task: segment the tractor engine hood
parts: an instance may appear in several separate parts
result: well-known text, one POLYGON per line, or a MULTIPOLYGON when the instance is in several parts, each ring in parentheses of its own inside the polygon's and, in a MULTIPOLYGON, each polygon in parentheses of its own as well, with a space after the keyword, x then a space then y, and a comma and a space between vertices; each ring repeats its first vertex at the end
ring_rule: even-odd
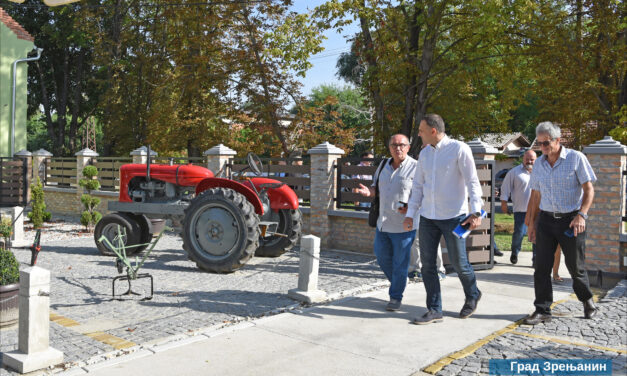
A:
MULTIPOLYGON (((158 180, 174 184, 178 186, 196 186, 204 179, 213 177, 214 175, 211 171, 203 167, 189 164, 187 165, 172 165, 150 164, 150 179, 158 180)), ((120 186, 126 188, 131 180, 136 177, 146 177, 146 164, 128 164, 120 167, 120 186)), ((132 201, 128 195, 127 189, 120 189, 120 201, 132 201)))

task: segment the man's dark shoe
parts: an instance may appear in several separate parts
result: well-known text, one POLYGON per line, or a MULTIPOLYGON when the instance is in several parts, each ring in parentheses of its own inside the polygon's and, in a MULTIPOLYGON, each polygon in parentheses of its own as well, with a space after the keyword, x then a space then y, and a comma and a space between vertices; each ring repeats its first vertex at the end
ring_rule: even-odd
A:
POLYGON ((598 308, 595 305, 592 298, 589 299, 583 303, 584 305, 584 317, 587 319, 591 319, 595 317, 598 312, 598 308))
POLYGON ((511 257, 510 255, 510 260, 512 264, 517 264, 518 260, 518 258, 517 254, 516 254, 512 252, 511 257))
POLYGON ((401 305, 401 301, 396 299, 391 298, 389 302, 386 307, 386 310, 389 311, 397 311, 400 309, 401 305))
POLYGON ((477 305, 482 296, 481 290, 480 292, 479 290, 479 295, 477 299, 467 299, 461 311, 460 312, 460 318, 464 319, 469 317, 473 314, 477 307, 477 305))
POLYGON ((534 312, 533 314, 528 317, 524 319, 523 324, 530 325, 535 325, 540 323, 549 322, 551 321, 552 317, 550 314, 545 314, 538 312, 534 312))
POLYGON ((428 310, 423 316, 413 319, 412 323, 418 325, 424 325, 432 323, 441 322, 443 321, 443 317, 441 312, 437 312, 432 310, 428 310))
POLYGON ((494 255, 497 256, 502 256, 504 255, 500 250, 496 249, 494 251, 494 255))

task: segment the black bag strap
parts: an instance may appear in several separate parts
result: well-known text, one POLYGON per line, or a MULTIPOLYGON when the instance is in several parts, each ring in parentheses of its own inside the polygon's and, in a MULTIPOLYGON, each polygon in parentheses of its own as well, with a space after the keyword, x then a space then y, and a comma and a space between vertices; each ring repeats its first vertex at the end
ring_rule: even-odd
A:
POLYGON ((379 192, 378 188, 380 175, 382 171, 383 168, 385 168, 385 164, 389 162, 390 159, 386 159, 382 161, 378 168, 377 173, 375 187, 375 196, 376 198, 379 194, 379 192))

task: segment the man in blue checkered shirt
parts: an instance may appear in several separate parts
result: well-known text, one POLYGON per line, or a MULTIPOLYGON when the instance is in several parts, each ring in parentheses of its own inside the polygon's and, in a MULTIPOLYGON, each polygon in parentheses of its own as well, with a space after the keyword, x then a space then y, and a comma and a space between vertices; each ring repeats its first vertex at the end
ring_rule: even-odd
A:
POLYGON ((534 277, 535 299, 535 312, 524 320, 525 324, 533 325, 551 320, 551 305, 553 301, 551 274, 556 246, 561 245, 567 267, 573 281, 573 288, 578 299, 583 302, 585 318, 590 319, 596 315, 597 309, 593 302, 587 274, 584 268, 587 213, 592 203, 594 195, 593 184, 597 179, 585 155, 579 152, 560 145, 561 129, 550 122, 543 122, 536 127, 536 142, 540 146, 543 155, 536 161, 529 182, 532 191, 530 202, 536 207, 528 208, 531 216, 529 222, 538 226, 531 225, 528 230, 529 239, 536 242, 536 259, 534 277))

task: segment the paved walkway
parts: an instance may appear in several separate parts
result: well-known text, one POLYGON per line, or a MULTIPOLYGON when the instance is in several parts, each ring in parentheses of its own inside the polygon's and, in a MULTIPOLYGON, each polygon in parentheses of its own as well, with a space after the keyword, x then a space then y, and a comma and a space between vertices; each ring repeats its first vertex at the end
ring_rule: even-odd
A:
MULTIPOLYGON (((110 300, 111 277, 116 275, 111 259, 98 256, 90 238, 70 244, 49 244, 40 257, 41 266, 50 269, 53 275, 51 345, 65 353, 67 374, 122 375, 163 375, 180 374, 199 375, 312 374, 408 375, 428 372, 441 375, 486 373, 488 359, 538 356, 545 358, 584 358, 597 357, 613 359, 616 374, 625 374, 625 354, 627 350, 627 283, 599 302, 601 313, 597 320, 582 320, 581 304, 572 299, 569 279, 555 287, 556 311, 563 315, 552 323, 532 328, 518 325, 518 321, 533 310, 533 287, 529 257, 525 253, 517 266, 505 264, 477 273, 483 296, 476 313, 467 320, 458 319, 457 314, 463 303, 463 292, 458 279, 451 275, 442 282, 445 318, 444 323, 422 326, 409 324, 412 318, 424 312, 425 293, 422 283, 409 284, 401 312, 386 312, 387 292, 380 272, 370 257, 330 252, 322 255, 320 285, 337 300, 329 304, 303 308, 286 297, 286 291, 297 284, 298 255, 293 251, 277 259, 255 259, 241 271, 228 275, 216 275, 198 272, 179 250, 180 240, 170 236, 161 244, 156 258, 149 261, 146 270, 156 276, 156 297, 152 301, 110 300)), ((1 332, 0 351, 16 348, 16 329, 1 332)), ((17 250, 21 262, 29 261, 29 251, 17 250)), ((13 374, 5 369, 0 369, 0 375, 13 374)), ((61 367, 48 372, 60 372, 61 367)))
POLYGON ((410 325, 411 318, 423 313, 424 289, 422 284, 412 284, 408 288, 402 311, 391 313, 383 310, 387 299, 386 290, 380 290, 341 300, 331 304, 293 311, 251 322, 228 331, 207 331, 190 343, 170 344, 166 348, 146 347, 125 359, 117 359, 75 371, 101 376, 113 374, 126 375, 136 374, 169 375, 173 370, 188 375, 309 375, 313 373, 325 375, 406 375, 430 373, 471 375, 487 373, 487 359, 492 358, 535 356, 545 358, 591 358, 598 357, 614 359, 615 374, 624 375, 626 345, 624 324, 627 314, 624 309, 626 283, 620 296, 601 301, 601 318, 592 321, 582 319, 581 304, 572 300, 568 284, 556 286, 557 311, 566 316, 564 306, 570 309, 570 317, 557 320, 556 328, 566 326, 574 329, 564 339, 554 338, 547 332, 553 325, 531 327, 518 326, 518 321, 530 311, 533 294, 529 268, 502 265, 494 269, 478 273, 479 283, 484 295, 477 311, 471 318, 463 320, 456 318, 463 301, 463 294, 458 279, 451 276, 442 282, 445 317, 444 323, 421 326, 410 325), (613 333, 622 333, 617 340, 611 339, 602 346, 593 344, 597 337, 588 335, 594 328, 604 331, 608 337, 613 333))
MULTIPOLYGON (((299 305, 287 296, 287 291, 297 286, 299 258, 297 249, 276 258, 254 258, 243 268, 231 274, 223 275, 202 272, 186 256, 182 250, 182 242, 178 236, 168 235, 162 239, 141 270, 153 274, 155 294, 152 300, 140 301, 136 296, 122 301, 112 299, 112 278, 118 274, 112 257, 99 256, 92 237, 53 240, 48 233, 36 264, 51 271, 51 315, 50 344, 64 353, 67 366, 98 362, 139 345, 147 345, 192 336, 208 328, 226 326, 295 308, 299 305)), ((321 258, 319 286, 336 299, 345 294, 363 292, 386 283, 372 256, 326 251, 321 258)), ((17 345, 17 327, 0 331, 0 352, 16 349, 17 345)), ((30 251, 26 249, 13 249, 22 267, 30 264, 30 251)), ((148 280, 139 280, 132 285, 135 291, 145 294, 149 292, 148 280)), ((119 293, 127 288, 126 281, 116 285, 119 293)), ((8 372, 0 367, 0 376, 8 372)))

